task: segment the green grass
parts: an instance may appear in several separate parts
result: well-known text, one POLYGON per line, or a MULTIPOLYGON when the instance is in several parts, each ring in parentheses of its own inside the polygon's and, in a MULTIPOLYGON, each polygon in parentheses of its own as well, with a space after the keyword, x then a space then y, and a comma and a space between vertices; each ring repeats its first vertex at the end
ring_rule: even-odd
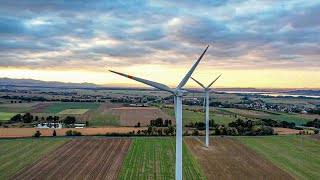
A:
MULTIPOLYGON (((133 139, 128 153, 125 160, 124 164, 120 172, 119 179, 175 179, 175 139, 171 138, 137 138, 133 139)), ((183 144, 183 179, 206 179, 200 167, 185 144, 183 144)))
POLYGON ((224 113, 226 113, 232 115, 240 115, 238 113, 227 110, 227 108, 215 108, 218 110, 224 113))
POLYGON ((90 109, 66 109, 62 111, 57 114, 83 114, 89 110, 90 109))
POLYGON ((10 120, 11 118, 12 117, 16 115, 18 113, 12 113, 4 112, 0 112, 0 121, 10 120))
POLYGON ((293 122, 297 125, 305 124, 307 122, 311 120, 302 118, 298 117, 295 117, 295 115, 269 115, 267 116, 262 116, 262 118, 271 119, 281 121, 293 122))
POLYGON ((281 136, 275 137, 254 137, 238 138, 241 142, 245 144, 254 150, 259 154, 268 159, 276 165, 293 176, 298 179, 320 179, 320 150, 320 141, 302 137, 298 136, 281 136))
POLYGON ((97 109, 99 107, 100 103, 81 102, 80 102, 64 102, 60 103, 52 104, 49 109, 43 112, 43 113, 48 114, 55 114, 60 112, 66 109, 97 109))
MULTIPOLYGON (((201 112, 195 112, 187 110, 183 110, 183 127, 191 122, 205 122, 205 113, 201 112)), ((222 124, 226 125, 231 122, 236 120, 236 119, 226 115, 223 115, 210 113, 210 117, 209 118, 214 120, 216 124, 222 124)), ((174 110, 175 109, 169 109, 163 108, 162 111, 167 114, 173 118, 175 117, 174 110)))
POLYGON ((111 126, 109 125, 114 126, 119 126, 120 124, 120 120, 119 116, 111 114, 102 114, 95 116, 90 122, 92 127, 96 127, 111 126))
POLYGON ((35 161, 39 159, 50 152, 51 152, 69 140, 67 139, 39 139, 35 140, 0 140, 0 180, 8 179, 11 177, 21 169, 31 164, 35 161))

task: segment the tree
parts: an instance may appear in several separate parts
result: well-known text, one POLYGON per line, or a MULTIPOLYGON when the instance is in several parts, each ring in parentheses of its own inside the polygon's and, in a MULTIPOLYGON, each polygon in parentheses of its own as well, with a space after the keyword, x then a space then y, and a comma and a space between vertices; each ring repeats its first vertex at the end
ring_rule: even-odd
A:
POLYGON ((40 131, 36 131, 36 133, 32 136, 38 138, 42 135, 41 134, 40 131))
POLYGON ((29 112, 27 113, 26 114, 22 116, 22 119, 24 123, 31 123, 33 119, 33 117, 29 112))
POLYGON ((234 127, 228 127, 226 130, 227 135, 234 136, 235 136, 239 135, 237 129, 234 127))
POLYGON ((53 132, 53 136, 56 136, 56 131, 54 130, 53 132))
POLYGON ((74 124, 76 122, 76 118, 71 116, 68 116, 62 121, 66 124, 74 124))
POLYGON ((315 135, 316 134, 319 134, 319 130, 314 130, 315 135))

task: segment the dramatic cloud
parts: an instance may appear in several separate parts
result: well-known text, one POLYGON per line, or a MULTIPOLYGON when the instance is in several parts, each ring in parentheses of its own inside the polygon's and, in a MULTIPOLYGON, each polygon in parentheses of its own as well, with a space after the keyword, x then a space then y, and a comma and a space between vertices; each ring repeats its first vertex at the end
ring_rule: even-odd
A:
POLYGON ((207 44, 211 45, 206 62, 218 67, 262 69, 261 68, 305 69, 316 68, 320 66, 319 56, 320 48, 320 3, 316 1, 290 0, 286 1, 268 0, 255 1, 251 0, 245 1, 231 1, 223 0, 211 1, 207 0, 195 1, 158 1, 154 0, 144 1, 56 1, 33 0, 21 1, 1 1, 0 12, 0 67, 29 68, 42 69, 40 68, 69 69, 99 71, 105 66, 129 67, 135 64, 148 64, 174 66, 178 62, 190 64, 198 57, 207 44))

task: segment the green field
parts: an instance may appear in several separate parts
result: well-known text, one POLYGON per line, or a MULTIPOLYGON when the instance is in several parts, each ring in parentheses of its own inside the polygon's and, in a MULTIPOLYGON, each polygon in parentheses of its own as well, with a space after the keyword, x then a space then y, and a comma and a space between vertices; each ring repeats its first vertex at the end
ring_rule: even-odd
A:
POLYGON ((299 125, 307 123, 309 120, 310 122, 310 120, 298 117, 295 117, 295 115, 269 115, 267 116, 262 116, 262 118, 271 119, 281 121, 293 122, 297 125, 299 125))
MULTIPOLYGON (((138 138, 133 140, 127 155, 119 176, 119 179, 174 179, 175 171, 175 139, 171 138, 138 138)), ((183 146, 183 179, 206 179, 202 171, 197 163, 195 159, 190 152, 185 144, 183 146)))
POLYGON ((90 109, 66 109, 62 111, 56 114, 83 114, 89 110, 90 109))
POLYGON ((100 103, 81 102, 80 102, 64 102, 60 103, 52 104, 49 109, 43 112, 43 113, 48 114, 55 114, 63 111, 67 109, 97 109, 99 107, 100 103))
MULTIPOLYGON (((187 110, 183 110, 183 124, 184 126, 190 123, 191 122, 205 122, 205 114, 201 112, 195 112, 187 110)), ((216 114, 210 113, 210 117, 209 118, 214 120, 216 124, 222 124, 226 125, 231 122, 237 120, 234 118, 226 115, 216 114)), ((170 116, 174 118, 175 117, 173 109, 169 109, 163 108, 162 111, 170 116)))
POLYGON ((9 119, 17 114, 18 113, 12 113, 4 112, 0 112, 0 121, 7 120, 11 120, 9 119))
POLYGON ((268 159, 276 165, 293 176, 298 179, 320 179, 320 150, 320 141, 302 137, 300 136, 281 136, 275 137, 261 137, 260 138, 254 137, 238 138, 240 141, 254 150, 259 154, 268 159))
POLYGON ((111 114, 102 114, 95 116, 90 122, 90 126, 95 127, 112 126, 119 126, 120 124, 120 120, 119 116, 111 114))
POLYGON ((69 140, 67 139, 39 139, 35 140, 0 140, 0 180, 8 179, 14 175, 18 171, 24 167, 32 163, 43 156, 50 152, 51 152, 69 140))

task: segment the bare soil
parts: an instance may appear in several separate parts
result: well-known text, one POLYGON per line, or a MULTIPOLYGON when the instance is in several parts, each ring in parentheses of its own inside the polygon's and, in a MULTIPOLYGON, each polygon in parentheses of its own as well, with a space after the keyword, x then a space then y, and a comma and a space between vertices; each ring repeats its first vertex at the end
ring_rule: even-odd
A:
POLYGON ((120 125, 123 126, 133 126, 137 125, 138 122, 140 122, 141 126, 146 126, 150 124, 150 120, 161 118, 164 120, 173 120, 172 117, 171 117, 164 113, 158 108, 148 107, 124 107, 120 108, 112 108, 111 110, 112 114, 117 115, 120 117, 120 125))
MULTIPOLYGON (((75 130, 82 133, 82 135, 96 135, 100 134, 102 135, 107 133, 108 132, 110 133, 115 132, 122 133, 126 133, 134 131, 136 132, 139 130, 145 130, 146 128, 116 127, 106 127, 102 128, 71 128, 55 129, 57 134, 57 136, 66 136, 65 132, 69 130, 75 130)), ((43 136, 52 136, 54 129, 48 129, 28 128, 0 128, 0 138, 11 138, 28 137, 32 137, 38 129, 40 132, 42 137, 43 136)))
POLYGON ((132 139, 105 139, 99 138, 97 139, 73 139, 54 152, 46 156, 19 172, 13 179, 20 180, 51 180, 55 179, 66 180, 89 179, 117 179, 130 145, 132 139))
POLYGON ((241 143, 238 140, 230 138, 210 138, 210 148, 204 148, 205 138, 184 138, 186 143, 204 172, 208 179, 287 179, 293 179, 290 175, 274 165, 268 160, 258 155, 258 154, 241 143))
POLYGON ((300 130, 285 128, 273 127, 274 131, 278 133, 280 135, 284 135, 295 134, 299 133, 300 130))

